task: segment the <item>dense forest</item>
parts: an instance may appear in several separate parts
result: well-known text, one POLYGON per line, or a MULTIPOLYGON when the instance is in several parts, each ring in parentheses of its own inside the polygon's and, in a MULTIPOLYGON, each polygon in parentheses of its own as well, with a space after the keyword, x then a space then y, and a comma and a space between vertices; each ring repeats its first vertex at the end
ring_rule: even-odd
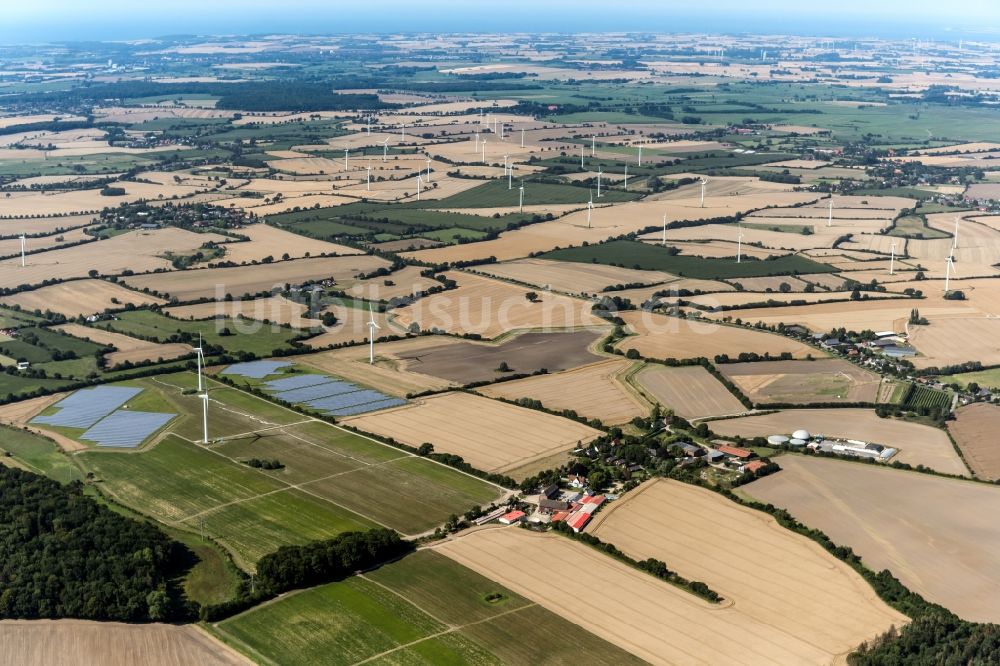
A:
POLYGON ((187 611, 170 582, 189 562, 189 551, 152 525, 123 517, 85 496, 80 482, 64 485, 29 472, 0 466, 0 618, 75 618, 137 622, 170 620, 184 618, 187 611))

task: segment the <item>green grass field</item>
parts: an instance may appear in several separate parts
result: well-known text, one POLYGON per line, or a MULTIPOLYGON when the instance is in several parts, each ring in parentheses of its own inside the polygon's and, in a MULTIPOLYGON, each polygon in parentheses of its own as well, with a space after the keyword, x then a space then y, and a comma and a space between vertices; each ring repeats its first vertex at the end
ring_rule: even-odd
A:
POLYGON ((946 383, 956 383, 963 387, 967 387, 971 383, 975 383, 986 388, 1000 388, 1000 368, 992 368, 984 370, 951 375, 939 376, 939 380, 946 383))
POLYGON ((927 226, 925 219, 917 215, 909 215, 896 220, 895 224, 890 228, 886 235, 908 238, 925 239, 933 239, 948 238, 952 236, 945 232, 927 226))
POLYGON ((3 457, 15 465, 53 479, 62 483, 82 479, 83 475, 79 469, 65 453, 50 439, 22 430, 0 425, 0 452, 11 455, 3 457))
POLYGON ((227 352, 234 353, 243 351, 262 356, 271 355, 273 351, 288 348, 292 340, 302 336, 303 332, 283 327, 266 325, 252 326, 252 332, 240 332, 252 325, 227 319, 186 321, 172 318, 163 314, 146 310, 135 310, 118 314, 118 319, 98 321, 95 326, 142 338, 152 338, 159 342, 192 342, 200 332, 206 343, 223 347, 227 352), (233 335, 221 335, 223 329, 228 329, 233 335))
POLYGON ((556 250, 545 254, 543 258, 565 261, 614 265, 637 269, 662 271, 681 276, 703 279, 730 279, 735 278, 834 272, 832 267, 798 255, 786 255, 773 260, 746 260, 738 264, 735 259, 705 258, 694 256, 672 255, 659 245, 626 240, 618 240, 602 244, 556 250))
POLYGON ((639 664, 641 660, 503 587, 431 550, 422 550, 367 574, 293 594, 209 627, 212 633, 264 664, 352 664, 369 659, 378 664, 503 664, 538 663, 538 654, 545 654, 545 665, 578 665, 582 655, 594 663, 639 664))

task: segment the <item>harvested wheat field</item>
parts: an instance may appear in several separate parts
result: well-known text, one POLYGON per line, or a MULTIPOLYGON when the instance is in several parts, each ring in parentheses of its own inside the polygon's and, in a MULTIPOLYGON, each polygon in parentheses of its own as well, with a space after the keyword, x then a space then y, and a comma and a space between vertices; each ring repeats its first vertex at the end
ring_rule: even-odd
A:
POLYGON ((623 377, 634 366, 633 362, 617 359, 610 359, 598 363, 555 374, 546 374, 519 380, 498 383, 478 390, 482 395, 510 399, 529 398, 539 400, 546 408, 559 410, 570 409, 587 418, 596 418, 608 425, 619 425, 629 422, 633 417, 647 417, 651 406, 626 388, 623 384, 623 377))
POLYGON ((267 291, 290 284, 334 278, 342 289, 345 283, 352 284, 356 275, 389 266, 389 262, 378 257, 365 255, 339 257, 317 257, 255 265, 222 268, 200 269, 131 276, 121 281, 136 289, 149 289, 185 301, 208 297, 222 298, 227 293, 239 296, 267 291))
POLYGON ((909 358, 917 368, 940 367, 955 365, 969 361, 980 361, 985 367, 1000 364, 1000 319, 993 317, 933 317, 930 326, 913 326, 909 328, 910 333, 909 341, 922 355, 909 358))
POLYGON ((417 447, 426 442, 432 443, 437 451, 460 455, 473 466, 484 471, 502 473, 514 476, 519 468, 526 468, 536 462, 563 455, 581 443, 585 443, 600 435, 599 431, 571 420, 466 393, 448 393, 424 399, 420 402, 370 415, 344 419, 344 424, 417 447))
POLYGON ((163 304, 162 299, 128 289, 115 283, 96 279, 81 279, 48 286, 29 291, 20 292, 2 299, 2 304, 17 305, 28 311, 49 310, 62 314, 68 317, 87 316, 100 313, 107 309, 118 309, 130 304, 138 306, 148 304, 163 304))
POLYGON ((355 255, 364 253, 355 248, 306 237, 265 224, 253 224, 240 229, 238 233, 246 236, 251 240, 244 242, 225 243, 225 260, 238 263, 259 261, 269 256, 277 260, 288 254, 291 259, 325 254, 342 255, 355 255))
POLYGON ((388 342, 378 343, 375 347, 376 357, 374 365, 369 363, 369 351, 367 346, 354 346, 302 356, 295 356, 295 361, 348 380, 358 382, 389 394, 404 397, 408 394, 457 387, 456 382, 411 370, 413 359, 429 348, 439 349, 450 344, 460 348, 466 348, 464 342, 451 337, 424 336, 388 342))
POLYGON ((687 579, 702 581, 733 605, 726 611, 768 627, 756 637, 756 644, 791 645, 804 661, 818 659, 814 663, 835 663, 864 641, 874 638, 892 626, 900 627, 910 620, 884 603, 862 577, 811 540, 781 527, 773 517, 730 501, 711 491, 675 481, 660 479, 647 482, 599 514, 588 531, 638 560, 657 558, 687 579), (821 657, 807 656, 813 648, 826 653, 821 657))
POLYGON ((289 325, 298 328, 308 328, 321 326, 321 321, 304 317, 307 307, 303 304, 295 302, 281 296, 272 296, 257 299, 207 302, 190 305, 165 308, 164 313, 179 319, 209 319, 223 316, 233 318, 241 316, 251 319, 289 325))
POLYGON ((105 355, 108 367, 114 367, 125 362, 138 363, 145 361, 170 360, 183 356, 192 352, 191 346, 183 343, 157 343, 139 339, 111 331, 84 326, 79 324, 72 323, 60 325, 54 328, 75 337, 87 339, 97 344, 113 346, 118 350, 105 355))
POLYGON ((814 435, 859 440, 898 448, 899 452, 893 459, 916 466, 920 464, 945 474, 968 475, 968 471, 944 431, 930 426, 897 419, 879 418, 873 410, 860 408, 832 408, 828 409, 802 409, 784 410, 766 414, 716 421, 711 424, 712 431, 723 436, 764 437, 775 434, 788 435, 799 429, 804 429, 814 435))
MULTIPOLYGON (((368 324, 372 315, 369 310, 337 304, 329 306, 323 310, 324 314, 329 312, 335 315, 337 323, 329 327, 324 327, 324 332, 303 342, 309 346, 316 349, 339 344, 368 342, 370 331, 368 324)), ((391 321, 386 313, 380 312, 373 312, 376 323, 380 328, 376 332, 376 341, 381 337, 393 335, 401 335, 405 333, 405 329, 391 321)))
POLYGON ((0 261, 0 285, 38 284, 51 279, 69 279, 86 277, 92 269, 103 275, 115 275, 127 270, 141 272, 171 268, 171 262, 163 256, 168 253, 183 254, 195 251, 208 241, 222 241, 228 238, 217 234, 202 234, 171 227, 149 231, 131 231, 107 239, 70 247, 56 249, 28 256, 26 267, 21 267, 19 258, 0 261))
POLYGON ((648 364, 633 377, 633 381, 655 401, 687 420, 718 416, 744 413, 746 408, 726 387, 701 366, 670 367, 657 364, 648 364))
POLYGON ((600 264, 590 264, 539 259, 524 259, 503 263, 477 266, 474 270, 488 275, 510 279, 547 289, 570 293, 581 293, 598 294, 606 286, 622 284, 655 284, 677 279, 676 276, 665 273, 622 268, 600 264))
POLYGON ((78 666, 130 666, 137 663, 146 666, 187 666, 193 664, 208 666, 250 665, 250 661, 210 636, 195 625, 131 624, 77 620, 0 620, 0 663, 24 666, 48 666, 59 664, 78 666))
POLYGON ((415 322, 423 329, 440 329, 457 334, 474 333, 489 339, 516 329, 553 329, 604 325, 604 321, 591 314, 591 306, 589 302, 551 293, 538 294, 536 303, 528 300, 529 289, 500 281, 467 273, 454 271, 444 274, 458 283, 458 288, 429 296, 395 311, 399 324, 405 327, 415 322))
POLYGON ((625 338, 617 346, 625 352, 633 348, 646 358, 664 359, 671 358, 682 359, 704 357, 711 359, 718 355, 727 354, 735 357, 742 352, 770 353, 773 357, 788 352, 795 358, 804 358, 810 355, 819 355, 816 350, 800 342, 778 335, 737 327, 665 316, 643 311, 626 311, 618 313, 635 335, 625 338))
POLYGON ((85 214, 81 215, 64 215, 49 217, 29 217, 0 219, 0 235, 18 235, 22 233, 31 235, 36 234, 50 234, 69 229, 84 226, 93 222, 97 216, 93 214, 85 214))
POLYGON ((720 364, 718 370, 756 404, 769 403, 808 404, 816 402, 876 403, 881 376, 841 359, 819 359, 812 361, 780 361, 720 364))
POLYGON ((782 471, 745 486, 745 492, 757 499, 786 509, 798 520, 827 534, 835 543, 851 547, 873 571, 888 569, 908 588, 974 622, 1000 622, 1000 529, 995 518, 1000 509, 1000 487, 836 460, 797 456, 782 456, 782 471))
MULTIPOLYGON (((475 532, 435 547, 438 551, 591 632, 653 664, 770 664, 830 663, 828 652, 801 639, 787 637, 781 641, 760 640, 762 636, 774 635, 774 628, 737 610, 729 600, 714 605, 589 547, 556 534, 542 534, 511 528, 475 532)), ((888 629, 888 625, 873 628, 877 631, 888 629)))
POLYGON ((376 301, 381 300, 387 301, 396 298, 404 298, 436 286, 441 286, 441 283, 434 279, 421 276, 421 272, 427 269, 419 266, 405 266, 405 267, 386 276, 380 276, 358 281, 346 291, 350 295, 376 301))
POLYGON ((986 403, 975 403, 959 408, 955 413, 955 420, 949 421, 947 426, 949 432, 961 450, 966 461, 975 475, 983 479, 994 480, 1000 479, 1000 443, 995 435, 1000 431, 1000 407, 986 403))

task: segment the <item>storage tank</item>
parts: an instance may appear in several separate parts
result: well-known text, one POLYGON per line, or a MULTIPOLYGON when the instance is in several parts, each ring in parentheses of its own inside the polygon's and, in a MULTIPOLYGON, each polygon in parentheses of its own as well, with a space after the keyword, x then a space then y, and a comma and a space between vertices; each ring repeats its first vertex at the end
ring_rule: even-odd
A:
POLYGON ((768 443, 774 445, 783 445, 789 442, 789 438, 785 436, 781 435, 772 435, 767 438, 768 443))
POLYGON ((800 438, 791 438, 788 443, 793 446, 799 447, 807 445, 807 440, 800 438))
POLYGON ((810 440, 810 433, 804 429, 800 429, 795 431, 792 435, 792 439, 810 440))

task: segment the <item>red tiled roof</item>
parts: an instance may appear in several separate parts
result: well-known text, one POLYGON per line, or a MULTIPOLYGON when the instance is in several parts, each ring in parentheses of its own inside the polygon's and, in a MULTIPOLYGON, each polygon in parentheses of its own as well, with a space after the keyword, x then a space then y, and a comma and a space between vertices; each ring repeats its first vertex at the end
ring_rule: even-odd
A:
POLYGON ((747 458, 752 456, 753 452, 747 449, 724 445, 720 445, 716 449, 724 454, 742 458, 747 458))
POLYGON ((766 463, 759 461, 753 461, 747 463, 743 466, 744 470, 750 472, 755 472, 760 469, 764 467, 766 463))

